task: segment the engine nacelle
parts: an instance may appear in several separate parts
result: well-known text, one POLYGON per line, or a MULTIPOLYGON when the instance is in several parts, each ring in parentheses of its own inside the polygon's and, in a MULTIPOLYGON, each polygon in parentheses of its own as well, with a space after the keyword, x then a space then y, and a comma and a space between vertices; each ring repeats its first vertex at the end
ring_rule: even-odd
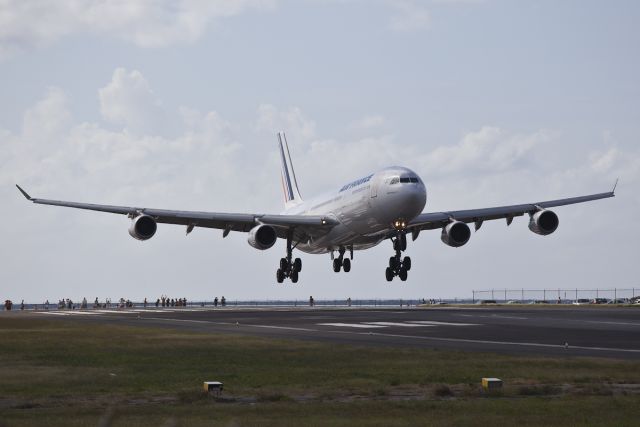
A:
POLYGON ((248 234, 248 241, 249 245, 257 249, 261 250, 265 250, 271 248, 275 243, 277 239, 277 234, 275 230, 272 226, 266 225, 259 225, 250 230, 248 234))
POLYGON ((134 238, 142 241, 147 240, 154 236, 157 230, 157 224, 155 220, 151 216, 147 215, 140 215, 134 218, 129 229, 129 234, 134 238))
POLYGON ((453 221, 448 224, 442 229, 441 240, 446 244, 453 247, 458 247, 462 246, 468 242, 470 238, 471 234, 470 229, 467 224, 459 221, 453 221))
POLYGON ((559 224, 559 220, 557 215, 553 212, 549 210, 540 210, 531 215, 530 214, 529 229, 533 232, 540 235, 548 235, 554 232, 557 228, 559 224))

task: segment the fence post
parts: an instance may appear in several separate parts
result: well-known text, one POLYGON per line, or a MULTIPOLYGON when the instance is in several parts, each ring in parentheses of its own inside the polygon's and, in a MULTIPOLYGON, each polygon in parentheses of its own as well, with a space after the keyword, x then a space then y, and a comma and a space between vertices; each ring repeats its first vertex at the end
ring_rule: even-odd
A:
POLYGON ((507 291, 505 288, 504 293, 504 301, 506 304, 507 300, 507 291))
POLYGON ((472 303, 476 304, 475 303, 475 290, 472 290, 473 295, 472 298, 472 303))
POLYGON ((577 302, 578 298, 578 290, 576 287, 575 295, 575 299, 577 302))
POLYGON ((543 300, 547 301, 546 300, 546 289, 543 289, 543 300))
POLYGON ((491 294, 492 298, 490 299, 495 300, 494 293, 494 289, 491 290, 491 294))
POLYGON ((524 303, 524 290, 522 287, 521 292, 521 303, 524 303))
POLYGON ((617 288, 614 288, 614 303, 616 302, 617 296, 617 288))

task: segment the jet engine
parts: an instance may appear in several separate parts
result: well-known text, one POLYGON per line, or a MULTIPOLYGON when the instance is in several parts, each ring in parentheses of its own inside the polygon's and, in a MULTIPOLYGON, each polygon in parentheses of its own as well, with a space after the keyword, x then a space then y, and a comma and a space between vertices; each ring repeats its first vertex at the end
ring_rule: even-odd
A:
POLYGON ((559 224, 559 220, 557 215, 553 212, 549 210, 540 209, 536 212, 530 216, 529 229, 533 232, 540 235, 548 235, 554 232, 557 228, 559 224))
POLYGON ((147 240, 154 236, 157 230, 157 224, 155 220, 151 216, 147 215, 140 215, 133 219, 131 226, 129 228, 129 234, 134 238, 142 241, 147 240))
POLYGON ((458 247, 462 246, 468 242, 470 238, 471 234, 470 228, 465 223, 458 221, 453 221, 448 224, 442 229, 441 240, 446 244, 453 247, 458 247))
POLYGON ((272 226, 266 225, 258 225, 252 228, 248 234, 248 241, 249 245, 257 249, 261 250, 265 250, 271 248, 275 243, 277 239, 277 235, 275 230, 272 226))

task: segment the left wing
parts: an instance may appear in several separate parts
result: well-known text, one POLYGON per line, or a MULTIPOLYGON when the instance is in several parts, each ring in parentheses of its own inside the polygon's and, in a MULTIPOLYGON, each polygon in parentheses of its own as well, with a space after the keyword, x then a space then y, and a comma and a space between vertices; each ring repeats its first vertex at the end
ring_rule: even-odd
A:
POLYGON ((293 215, 234 213, 223 213, 158 209, 93 204, 33 198, 19 186, 15 185, 26 198, 34 203, 40 204, 67 207, 126 215, 133 218, 143 215, 151 216, 157 223, 175 224, 187 226, 188 233, 194 227, 214 228, 224 230, 226 235, 230 231, 248 232, 254 227, 261 224, 273 226, 276 231, 278 237, 286 238, 289 231, 294 229, 299 239, 305 235, 312 236, 325 233, 339 223, 336 219, 328 216, 308 215, 293 215))
POLYGON ((422 213, 415 218, 407 225, 407 229, 414 232, 414 235, 421 230, 428 230, 441 228, 453 221, 458 221, 466 223, 474 222, 476 231, 477 231, 485 220, 506 219, 509 226, 515 216, 521 216, 527 213, 532 215, 537 212, 548 208, 592 201, 616 196, 615 195, 615 185, 612 191, 584 196, 554 200, 534 203, 486 208, 444 212, 426 213, 422 213))

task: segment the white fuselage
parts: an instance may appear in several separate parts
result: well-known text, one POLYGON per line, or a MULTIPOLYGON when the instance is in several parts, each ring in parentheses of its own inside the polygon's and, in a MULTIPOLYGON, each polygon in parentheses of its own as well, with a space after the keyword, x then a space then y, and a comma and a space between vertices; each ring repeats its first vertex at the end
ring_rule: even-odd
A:
POLYGON ((308 253, 326 253, 344 247, 356 250, 366 249, 375 246, 387 237, 395 221, 409 222, 423 211, 427 197, 426 187, 416 173, 407 168, 395 166, 386 168, 346 184, 336 191, 287 208, 283 214, 312 215, 325 215, 340 221, 338 225, 325 235, 299 244, 295 248, 308 253))

